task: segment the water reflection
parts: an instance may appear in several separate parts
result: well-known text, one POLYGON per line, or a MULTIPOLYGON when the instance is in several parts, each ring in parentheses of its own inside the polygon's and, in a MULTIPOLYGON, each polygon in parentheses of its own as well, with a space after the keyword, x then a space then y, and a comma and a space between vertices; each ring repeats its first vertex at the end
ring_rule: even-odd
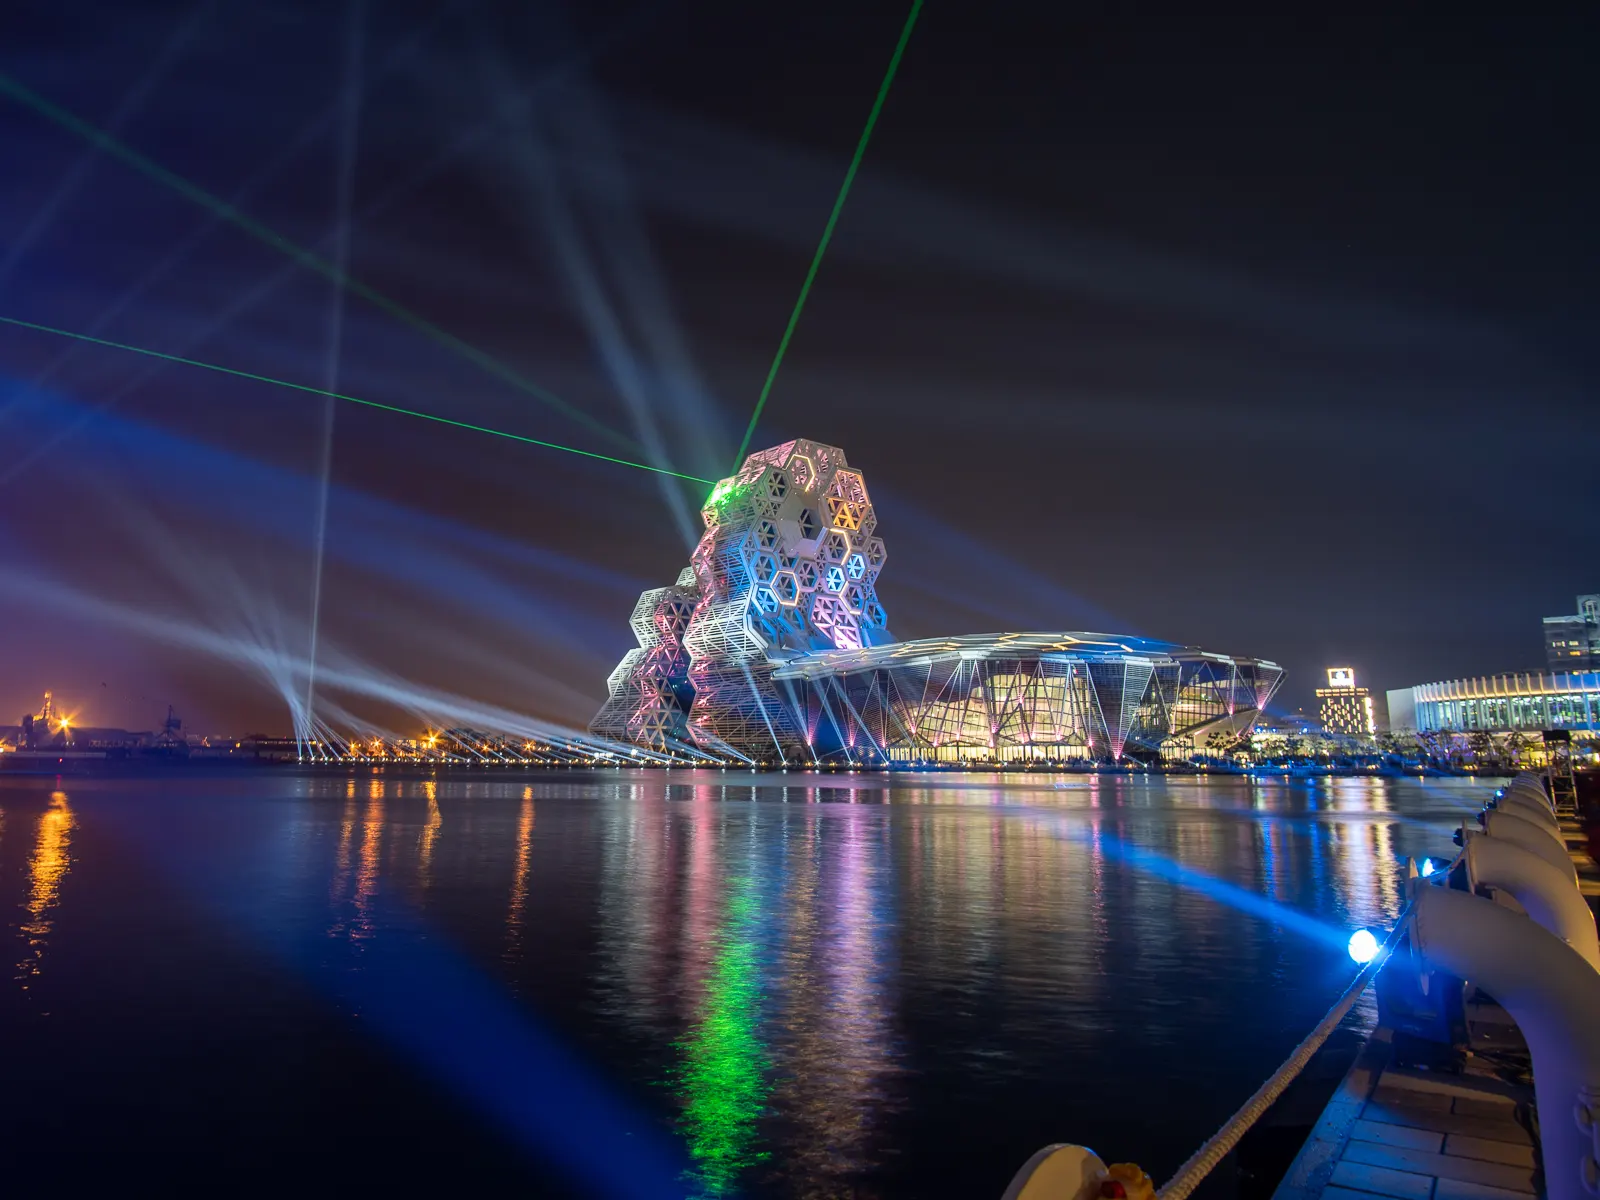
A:
POLYGON ((711 966, 701 985, 702 997, 688 1035, 679 1043, 683 1058, 677 1081, 683 1101, 682 1128, 704 1192, 710 1196, 728 1195, 740 1174, 768 1155, 757 1147, 756 1120, 762 1115, 768 1091, 766 1050, 760 1033, 763 988, 757 940, 762 912, 753 878, 730 879, 722 923, 710 937, 711 966))
POLYGON ((892 964, 890 946, 893 917, 891 872, 885 864, 887 823, 882 812, 853 813, 849 821, 819 821, 817 810, 800 810, 799 819, 791 815, 786 864, 789 880, 782 902, 789 929, 781 944, 775 985, 784 1015, 773 1022, 774 1106, 785 1132, 785 1170, 827 1195, 849 1187, 871 1161, 884 1117, 893 1109, 888 1083, 899 1067, 891 1053, 893 994, 887 982, 892 964))
POLYGON ((354 835, 358 806, 355 796, 355 782, 352 778, 347 784, 334 865, 329 886, 329 898, 334 914, 328 931, 331 937, 341 937, 348 930, 344 903, 350 884, 353 862, 354 835))
POLYGON ((56 791, 51 794, 48 807, 40 815, 35 843, 28 865, 29 889, 25 905, 26 919, 19 929, 27 940, 28 952, 17 967, 24 992, 29 988, 28 980, 39 975, 47 939, 52 929, 51 914, 59 903, 61 886, 72 865, 69 851, 75 820, 66 792, 56 791))
POLYGON ((666 1070, 680 1101, 680 1123, 708 1196, 785 1179, 785 1190, 829 1195, 855 1190, 897 1153, 889 1120, 904 1109, 906 1019, 959 1024, 960 1035, 924 1053, 956 1076, 1019 1087, 1038 1078, 1040 1056, 1096 1058, 1107 1041, 1132 1039, 1147 1053, 1175 1052, 1190 1044, 1197 1023, 1224 1031, 1238 1019, 1238 994, 1203 982, 1217 973, 1286 982, 1309 961, 1321 963, 1347 926, 1392 920, 1399 903, 1401 825, 1382 781, 1354 780, 1307 791, 1245 781, 1223 786, 1091 777, 1054 789, 1025 777, 886 788, 864 782, 837 787, 622 786, 601 799, 606 842, 600 904, 603 962, 595 978, 601 1010, 637 1031, 688 1027, 672 1041, 678 1060, 666 1070))
POLYGON ((419 883, 424 891, 431 886, 434 849, 443 822, 442 813, 438 801, 438 783, 432 779, 422 783, 428 816, 418 840, 419 866, 419 883))
POLYGON ((520 942, 526 917, 525 911, 527 902, 534 826, 534 790, 528 785, 523 791, 517 826, 515 867, 506 924, 507 932, 507 954, 513 953, 520 942))
POLYGON ((363 833, 353 900, 355 915, 351 928, 352 940, 367 940, 373 933, 372 905, 378 888, 380 868, 380 851, 384 827, 384 782, 374 777, 369 786, 369 798, 363 818, 363 833))
POLYGON ((375 931, 372 907, 378 889, 381 870, 380 852, 385 821, 385 781, 375 777, 366 784, 367 800, 364 807, 359 803, 355 779, 347 780, 329 889, 332 918, 328 928, 329 937, 346 938, 357 943, 370 939, 375 931))
MULTIPOLYGON (((376 775, 305 783, 293 802, 187 808, 208 854, 225 838, 255 880, 263 923, 305 921, 325 962, 365 977, 402 958, 412 937, 467 960, 486 987, 514 995, 529 1026, 550 1029, 598 1076, 638 1095, 658 1130, 676 1129, 695 1172, 687 1190, 708 1196, 995 1194, 1025 1154, 1056 1137, 1140 1148, 1152 1167, 1187 1154, 1280 1060, 1348 979, 1348 960, 1317 931, 1385 923, 1398 909, 1403 854, 1444 853, 1458 815, 1385 781, 1187 781, 1105 777, 729 778, 706 773, 416 780, 376 775), (1141 1131, 1150 1089, 1197 1097, 1168 1130, 1141 1131)), ((67 902, 94 916, 118 907, 86 898, 100 876, 72 863, 112 800, 88 787, 6 812, 4 878, 28 881, 11 898, 30 949, 18 976, 35 977, 45 942, 82 925, 56 919, 64 876, 75 869, 67 902)), ((265 777, 239 785, 249 800, 282 800, 284 783, 265 777)), ((506 1085, 532 1096, 546 1083, 531 1078, 506 1085)))

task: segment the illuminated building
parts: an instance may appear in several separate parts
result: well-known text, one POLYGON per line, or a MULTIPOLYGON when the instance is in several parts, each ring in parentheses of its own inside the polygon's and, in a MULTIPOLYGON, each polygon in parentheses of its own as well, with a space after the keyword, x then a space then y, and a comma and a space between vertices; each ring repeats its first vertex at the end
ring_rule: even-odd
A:
POLYGON ((1516 673, 1443 681, 1388 692, 1392 727, 1423 732, 1533 732, 1561 729, 1595 732, 1600 721, 1600 671, 1516 673))
POLYGON ((1569 615, 1544 617, 1543 628, 1548 664, 1553 671, 1562 672, 1600 670, 1600 595, 1577 596, 1577 612, 1569 615))
POLYGON ((791 701, 806 723, 807 753, 844 748, 846 757, 905 761, 1120 759, 1131 744, 1144 750, 1188 753, 1214 732, 1242 738, 1281 681, 1281 668, 1258 660, 1233 658, 1152 640, 1081 633, 1013 633, 916 640, 868 650, 837 650, 798 657, 774 668, 775 679, 794 688, 791 701))
POLYGON ((1368 688, 1356 686, 1354 671, 1349 667, 1334 667, 1327 670, 1328 687, 1316 689, 1319 705, 1319 720, 1325 732, 1353 736, 1371 736, 1377 731, 1373 699, 1368 688))
POLYGON ((755 760, 880 762, 1120 759, 1131 745, 1151 753, 1185 753, 1213 734, 1241 738, 1281 682, 1282 670, 1270 662, 1224 656, 1147 639, 1088 633, 1010 633, 896 642, 875 588, 887 555, 863 477, 837 448, 800 439, 749 456, 737 474, 716 484, 701 513, 706 527, 689 566, 673 585, 641 594, 630 623, 640 645, 625 656, 608 680, 609 698, 590 726, 591 732, 660 751, 694 750, 755 760))

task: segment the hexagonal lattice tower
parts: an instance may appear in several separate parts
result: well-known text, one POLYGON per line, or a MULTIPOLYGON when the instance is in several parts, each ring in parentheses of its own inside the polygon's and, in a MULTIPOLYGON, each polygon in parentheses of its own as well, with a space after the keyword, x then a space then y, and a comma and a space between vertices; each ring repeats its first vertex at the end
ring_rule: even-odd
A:
POLYGON ((795 653, 822 649, 871 647, 893 641, 874 586, 887 557, 864 481, 839 448, 799 440, 749 455, 739 473, 716 484, 701 513, 707 528, 677 586, 644 593, 634 611, 633 627, 641 646, 624 657, 608 682, 610 697, 590 728, 596 733, 660 749, 688 738, 710 750, 729 747, 756 758, 799 751, 810 739, 791 703, 784 703, 770 674, 772 665, 795 653))
POLYGON ((688 681, 689 660, 682 641, 698 598, 692 567, 685 567, 674 586, 646 591, 640 596, 629 623, 640 645, 626 654, 608 679, 609 698, 589 727, 594 733, 663 751, 689 740, 686 723, 693 693, 688 681))
POLYGON ((689 731, 704 746, 721 741, 746 753, 799 749, 808 739, 790 705, 781 702, 766 667, 794 652, 879 645, 893 640, 874 586, 887 557, 862 475, 848 466, 842 449, 799 440, 750 455, 737 475, 718 482, 701 513, 707 527, 692 560, 700 597, 684 640, 691 661, 689 677, 694 692, 689 731))

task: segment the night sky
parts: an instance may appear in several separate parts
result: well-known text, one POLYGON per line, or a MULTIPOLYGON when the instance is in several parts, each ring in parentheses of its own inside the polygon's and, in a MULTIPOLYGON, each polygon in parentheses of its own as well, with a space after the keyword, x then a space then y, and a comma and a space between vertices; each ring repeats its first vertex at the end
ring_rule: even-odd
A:
MULTIPOLYGON (((1543 664, 1539 619, 1600 588, 1596 131, 1593 72, 1600 22, 1593 5, 1481 15, 1353 8, 1207 12, 1138 5, 1004 5, 928 0, 755 439, 756 448, 800 435, 841 446, 866 475, 890 554, 880 589, 896 637, 1022 629, 1108 629, 1272 659, 1289 668, 1283 703, 1307 705, 1326 665, 1350 663, 1376 689, 1543 664)), ((0 8, 0 72, 294 243, 335 260, 392 306, 334 289, 327 280, 15 98, 0 97, 0 314, 712 477, 726 474, 907 11, 903 4, 581 3, 15 3, 0 8)), ((308 652, 326 409, 321 398, 0 325, 0 723, 12 722, 50 686, 82 722, 150 729, 172 702, 198 731, 289 730, 280 662, 308 652)), ((335 406, 318 659, 383 683, 384 697, 328 695, 341 711, 409 731, 435 689, 581 726, 599 705, 638 590, 671 582, 686 560, 705 486, 350 405, 335 406)))

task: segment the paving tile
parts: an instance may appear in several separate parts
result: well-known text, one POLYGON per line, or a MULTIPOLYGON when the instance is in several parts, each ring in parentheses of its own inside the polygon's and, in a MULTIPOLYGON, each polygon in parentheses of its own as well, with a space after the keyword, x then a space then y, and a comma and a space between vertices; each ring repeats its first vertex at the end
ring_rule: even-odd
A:
POLYGON ((1375 1143, 1351 1141, 1344 1150, 1344 1160, 1395 1170, 1484 1184, 1527 1193, 1533 1193, 1533 1171, 1529 1168, 1380 1145, 1375 1143))
POLYGON ((1532 1168, 1536 1164, 1532 1145, 1518 1145, 1488 1138, 1451 1134, 1445 1139, 1444 1154, 1532 1168))
POLYGON ((1532 1145, 1531 1134, 1513 1120, 1469 1117, 1448 1112, 1407 1108, 1370 1101, 1365 1106, 1361 1115, 1363 1120, 1374 1122, 1434 1131, 1444 1134, 1455 1133, 1524 1145, 1532 1145))
MULTIPOLYGON (((1428 1176, 1353 1162, 1346 1160, 1338 1163, 1333 1170, 1330 1182, 1340 1187, 1408 1200, 1429 1200, 1434 1181, 1428 1176)), ((1333 1188, 1324 1190, 1324 1197, 1333 1188)))
MULTIPOLYGON (((1279 1200, 1533 1200, 1537 1141, 1516 1119, 1517 1104, 1532 1101, 1531 1089, 1514 1087, 1488 1070, 1483 1060, 1469 1054, 1459 1073, 1396 1066, 1385 1056, 1372 1050, 1373 1068, 1356 1089, 1346 1077, 1340 1121, 1333 1122, 1327 1110, 1296 1161, 1300 1174, 1284 1180, 1279 1200)), ((1469 1003, 1469 1028, 1476 1043, 1520 1045, 1520 1036, 1502 1011, 1484 1002, 1469 1003)), ((1381 1030, 1369 1047, 1389 1041, 1381 1030)))
POLYGON ((1445 1133, 1430 1130, 1411 1128, 1367 1120, 1357 1120, 1352 1126, 1350 1135, 1351 1139, 1439 1153, 1445 1141, 1445 1133))
POLYGON ((1373 1093, 1373 1099, 1383 1104, 1411 1108, 1423 1108, 1446 1112, 1450 1112, 1452 1097, 1448 1095, 1422 1092, 1402 1089, 1389 1085, 1387 1073, 1373 1093))
POLYGON ((1458 1180, 1441 1179, 1436 1182, 1434 1200, 1526 1200, 1526 1193, 1458 1180))
POLYGON ((1386 1070, 1379 1084, 1380 1089, 1391 1090, 1408 1095, 1439 1095, 1480 1105, 1514 1106, 1515 1101, 1507 1092, 1510 1086, 1491 1075, 1472 1070, 1470 1066, 1467 1072, 1457 1075, 1421 1071, 1413 1068, 1391 1068, 1386 1070))
POLYGON ((1482 1117, 1508 1117, 1514 1112, 1515 1102, 1509 1097, 1481 1095, 1471 1097, 1459 1096, 1454 1099, 1453 1111, 1462 1115, 1482 1117))

